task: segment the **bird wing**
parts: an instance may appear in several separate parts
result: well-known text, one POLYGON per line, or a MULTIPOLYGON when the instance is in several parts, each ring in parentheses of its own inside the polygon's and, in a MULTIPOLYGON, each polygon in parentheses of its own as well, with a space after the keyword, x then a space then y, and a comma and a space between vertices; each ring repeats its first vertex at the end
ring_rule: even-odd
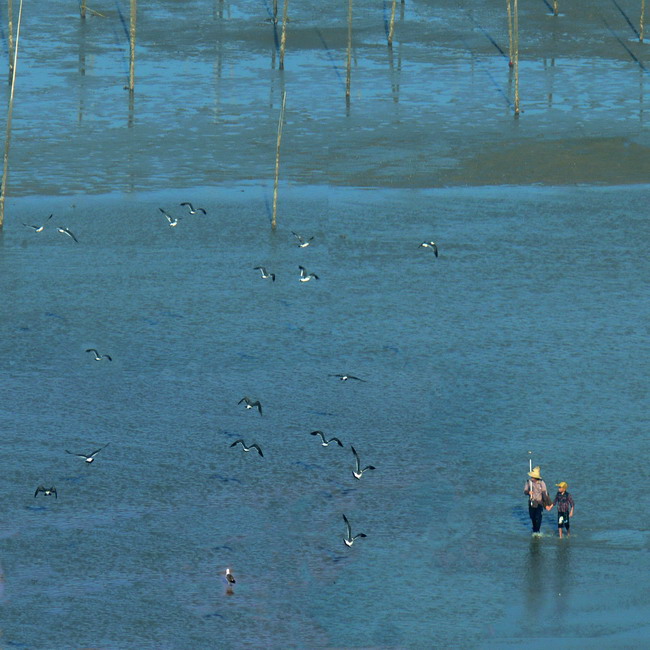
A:
POLYGON ((353 539, 354 540, 361 537, 362 538, 367 537, 367 535, 363 533, 358 533, 360 534, 355 535, 353 539))
POLYGON ((322 431, 318 430, 311 432, 311 435, 319 435, 324 443, 325 441, 325 439, 322 431))
POLYGON ((260 446, 255 443, 253 443, 250 448, 254 448, 258 450, 259 455, 263 457, 263 454, 261 449, 260 446))
POLYGON ((342 515, 342 516, 345 522, 347 529, 347 538, 350 539, 351 539, 351 527, 349 522, 345 514, 342 515))
POLYGON ((240 443, 245 447, 245 443, 244 443, 243 439, 238 439, 229 446, 232 447, 233 447, 240 443))
POLYGON ((357 473, 360 469, 360 460, 358 454, 353 446, 351 444, 351 450, 355 457, 357 473))
POLYGON ((89 457, 93 457, 103 449, 111 443, 107 443, 107 444, 96 450, 92 452, 89 456, 89 457))
POLYGON ((71 231, 67 228, 63 228, 63 231, 71 237, 74 241, 78 243, 78 240, 72 231, 71 231))
POLYGON ((50 491, 55 494, 55 498, 58 499, 58 495, 57 491, 55 487, 51 487, 53 488, 50 488, 50 491))
POLYGON ((261 416, 262 414, 262 406, 260 402, 258 401, 254 401, 256 402, 251 402, 250 405, 252 407, 257 407, 260 413, 261 416))
POLYGON ((344 446, 342 442, 337 438, 336 437, 332 437, 329 441, 326 441, 329 443, 334 442, 338 443, 338 445, 342 447, 344 446))
POLYGON ((188 206, 192 211, 194 210, 193 205, 189 202, 183 202, 179 204, 182 206, 188 206))
POLYGON ((364 467, 362 471, 363 472, 367 470, 374 470, 377 468, 371 465, 367 465, 369 466, 364 467))
POLYGON ((248 397, 246 396, 239 400, 238 404, 242 404, 240 403, 245 402, 248 404, 250 403, 250 401, 248 397))
POLYGON ((36 489, 35 494, 34 492, 34 497, 36 497, 39 492, 44 492, 45 490, 44 486, 38 486, 36 489))
POLYGON ((84 454, 79 454, 68 451, 70 450, 66 450, 65 449, 66 453, 77 456, 85 458, 88 457, 84 454))
POLYGON ((349 375, 348 374, 348 378, 360 381, 366 381, 355 376, 349 375))
POLYGON ((92 349, 92 348, 90 349, 86 349, 86 352, 92 352, 96 355, 98 356, 98 351, 96 349, 92 349))
POLYGON ((112 361, 112 357, 110 355, 106 354, 102 355, 110 361, 112 361))

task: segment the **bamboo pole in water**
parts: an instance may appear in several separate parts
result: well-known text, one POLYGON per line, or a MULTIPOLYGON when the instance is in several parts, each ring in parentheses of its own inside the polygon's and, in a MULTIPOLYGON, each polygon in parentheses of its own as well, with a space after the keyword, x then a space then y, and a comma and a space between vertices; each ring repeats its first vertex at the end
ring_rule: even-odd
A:
POLYGON ((282 27, 281 37, 280 52, 279 69, 282 70, 284 69, 284 57, 286 42, 286 28, 287 22, 288 4, 288 0, 284 0, 283 10, 282 27))
POLYGON ((137 4, 137 0, 131 0, 130 7, 130 55, 129 78, 129 84, 128 89, 131 93, 134 91, 135 75, 135 52, 136 30, 137 4))
POLYGON ((13 30, 13 0, 8 0, 7 10, 8 24, 8 42, 9 64, 9 79, 11 80, 13 76, 14 60, 14 53, 13 30))
POLYGON ((519 85, 519 56, 518 33, 518 0, 514 0, 513 13, 514 56, 514 76, 515 80, 514 113, 517 118, 520 112, 519 85))
POLYGON ((644 22, 645 4, 645 0, 641 0, 641 10, 640 19, 639 38, 640 42, 643 42, 644 38, 644 22))
POLYGON ((280 149, 283 128, 286 99, 286 91, 283 91, 282 96, 282 101, 277 136, 276 152, 275 173, 273 197, 272 216, 272 229, 275 230, 277 223, 277 201, 279 177, 280 149))
POLYGON ((353 0, 349 0, 348 5, 348 14, 347 18, 348 22, 347 47, 346 76, 346 100, 349 104, 351 91, 351 72, 352 50, 352 18, 353 0))
POLYGON ((82 19, 85 19, 86 15, 86 0, 81 0, 80 7, 80 15, 82 19))
POLYGON ((388 42, 388 47, 392 47, 394 32, 394 25, 396 9, 396 0, 393 0, 392 3, 390 21, 389 27, 388 42))
POLYGON ((512 0, 507 0, 507 18, 508 24, 509 46, 509 66, 512 67, 513 65, 513 41, 512 18, 512 9, 511 4, 512 0))
POLYGON ((277 25, 278 17, 278 0, 273 0, 273 23, 277 25))
POLYGON ((554 16, 558 16, 559 10, 558 3, 559 5, 558 0, 553 0, 553 14, 554 16))
POLYGON ((4 221, 4 214, 8 169, 8 165, 10 142, 14 95, 19 38, 21 21, 23 0, 20 0, 16 36, 13 54, 13 64, 8 108, 4 151, 3 164, 3 173, 0 188, 0 230, 2 229, 4 221))

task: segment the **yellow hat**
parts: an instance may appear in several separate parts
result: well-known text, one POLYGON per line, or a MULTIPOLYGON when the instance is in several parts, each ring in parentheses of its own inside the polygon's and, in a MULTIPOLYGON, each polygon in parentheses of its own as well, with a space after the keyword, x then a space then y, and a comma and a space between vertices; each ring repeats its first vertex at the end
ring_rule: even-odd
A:
POLYGON ((566 489, 568 488, 568 484, 565 482, 561 482, 557 484, 556 485, 556 486, 562 488, 566 489))
POLYGON ((542 478, 540 472, 540 466, 537 466, 532 469, 532 471, 528 472, 528 475, 532 478, 540 479, 542 478))

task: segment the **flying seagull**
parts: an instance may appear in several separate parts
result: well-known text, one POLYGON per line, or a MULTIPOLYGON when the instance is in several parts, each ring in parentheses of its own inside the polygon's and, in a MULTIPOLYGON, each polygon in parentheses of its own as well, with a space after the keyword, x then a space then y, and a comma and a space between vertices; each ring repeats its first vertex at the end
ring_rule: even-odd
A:
POLYGON ((299 266, 300 272, 300 282, 307 282, 311 280, 311 278, 318 279, 320 278, 315 274, 313 273, 308 273, 306 268, 302 266, 299 266))
POLYGON ((42 225, 31 225, 23 223, 24 226, 32 229, 37 233, 39 233, 43 231, 46 225, 47 221, 52 218, 53 214, 50 214, 42 225))
POLYGON ((258 270, 261 272, 261 276, 264 280, 269 278, 273 281, 275 281, 275 274, 273 273, 269 273, 265 267, 261 266, 256 266, 258 267, 254 267, 254 270, 258 270))
POLYGON ((167 219, 170 227, 174 227, 178 225, 179 221, 179 218, 175 217, 173 217, 160 207, 159 210, 167 219))
POLYGON ((322 441, 322 446, 327 447, 332 442, 336 442, 339 446, 344 447, 343 443, 337 438, 333 437, 328 440, 326 440, 322 431, 318 430, 311 432, 311 435, 319 435, 322 441))
POLYGON ((109 361, 112 361, 112 357, 108 354, 104 354, 100 355, 96 349, 90 348, 92 349, 86 349, 86 352, 90 352, 94 353, 94 357, 96 361, 100 361, 105 358, 109 361))
POLYGON ((291 231, 293 235, 297 238, 298 242, 298 246, 302 248, 306 247, 310 245, 310 243, 314 238, 313 236, 308 239, 306 239, 302 236, 298 234, 293 231, 291 231))
POLYGON ((262 404, 258 401, 252 401, 249 397, 245 396, 237 403, 240 404, 243 402, 246 404, 246 409, 257 408, 261 416, 262 414, 262 404))
POLYGON ((189 214, 195 215, 197 212, 201 212, 205 215, 207 214, 206 210, 202 208, 197 208, 195 209, 192 204, 193 203, 187 202, 183 202, 179 204, 182 206, 187 206, 189 210, 189 214))
POLYGON ((360 467, 360 460, 355 448, 351 445, 351 450, 355 457, 355 462, 356 468, 353 472, 354 477, 360 480, 363 474, 366 470, 373 470, 377 469, 372 465, 368 465, 362 469, 360 467))
POLYGON ((350 379, 365 382, 366 380, 361 379, 355 376, 354 376, 347 374, 330 374, 330 376, 338 377, 341 381, 346 381, 350 379))
POLYGON ((97 454, 103 449, 111 443, 107 443, 107 444, 100 448, 94 451, 89 455, 83 454, 76 454, 67 450, 65 450, 67 454, 75 455, 84 458, 86 463, 92 463, 94 460, 95 455, 97 454))
POLYGON ((55 487, 46 488, 42 485, 39 485, 36 489, 34 496, 35 497, 41 492, 43 492, 45 496, 49 496, 53 493, 58 500, 58 498, 57 491, 55 487))
POLYGON ((363 533, 360 533, 352 537, 350 523, 344 513, 343 518, 345 522, 347 530, 346 535, 344 542, 346 546, 351 547, 356 539, 362 537, 367 537, 367 535, 363 533))
POLYGON ((66 227, 57 227, 57 231, 60 233, 65 234, 72 238, 74 241, 78 243, 78 240, 74 234, 66 227))
POLYGON ((421 247, 427 248, 431 249, 434 253, 435 257, 438 257, 438 248, 435 242, 431 241, 424 241, 418 246, 421 247))
POLYGON ((254 443, 247 447, 242 438, 230 444, 231 448, 237 445, 237 444, 241 444, 244 452, 248 452, 252 449, 256 449, 259 455, 263 457, 262 449, 255 443, 254 443))

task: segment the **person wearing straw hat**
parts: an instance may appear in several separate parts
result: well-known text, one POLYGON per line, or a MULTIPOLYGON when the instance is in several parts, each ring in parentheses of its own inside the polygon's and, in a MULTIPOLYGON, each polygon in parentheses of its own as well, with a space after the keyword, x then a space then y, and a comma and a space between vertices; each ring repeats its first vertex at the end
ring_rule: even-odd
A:
POLYGON ((568 484, 563 481, 555 485, 559 488, 553 503, 545 508, 549 512, 556 504, 558 508, 558 532, 559 538, 563 538, 563 527, 566 528, 567 536, 570 536, 570 519, 574 513, 574 502, 572 496, 567 492, 568 484))
POLYGON ((539 537, 545 498, 550 502, 546 485, 541 476, 540 471, 540 467, 536 465, 528 474, 529 478, 524 486, 524 492, 529 498, 529 514, 532 524, 532 535, 539 537))

